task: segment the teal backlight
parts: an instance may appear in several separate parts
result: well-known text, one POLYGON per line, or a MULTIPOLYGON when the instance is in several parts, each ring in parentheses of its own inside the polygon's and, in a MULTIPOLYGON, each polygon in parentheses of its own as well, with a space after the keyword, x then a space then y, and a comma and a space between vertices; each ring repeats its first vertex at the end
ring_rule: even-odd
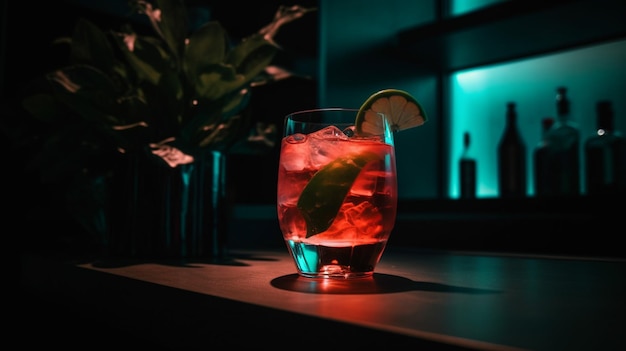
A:
POLYGON ((450 15, 455 16, 461 15, 470 12, 478 10, 488 6, 507 1, 508 0, 450 0, 450 15))
MULTIPOLYGON (((450 143, 448 158, 450 174, 448 188, 449 197, 458 198, 460 193, 459 184, 459 161, 463 147, 463 132, 470 131, 472 143, 469 152, 477 161, 477 198, 497 197, 497 146, 504 128, 506 108, 508 101, 517 103, 518 123, 527 151, 527 162, 528 196, 534 196, 532 150, 539 142, 541 134, 541 118, 556 115, 556 88, 560 86, 567 87, 571 105, 571 118, 579 126, 581 133, 581 144, 595 132, 595 103, 603 99, 611 100, 614 105, 616 130, 626 132, 626 41, 616 41, 604 44, 553 54, 455 72, 450 77, 450 126, 447 137, 450 143)), ((581 153, 581 180, 584 185, 585 176, 582 172, 584 161, 581 153)), ((583 195, 587 189, 581 188, 583 195)))

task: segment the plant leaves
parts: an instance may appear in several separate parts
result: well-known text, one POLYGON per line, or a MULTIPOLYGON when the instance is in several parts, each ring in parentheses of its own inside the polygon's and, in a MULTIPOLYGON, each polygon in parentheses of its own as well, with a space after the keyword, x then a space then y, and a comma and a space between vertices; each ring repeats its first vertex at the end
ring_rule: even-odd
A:
POLYGON ((156 8, 160 10, 160 16, 149 15, 152 23, 155 29, 166 43, 171 52, 174 56, 178 65, 185 49, 185 40, 188 34, 188 25, 187 9, 183 0, 156 0, 156 8))
MULTIPOLYGON (((228 133, 233 136, 238 135, 239 127, 240 123, 230 123, 230 119, 239 117, 245 109, 249 102, 250 94, 250 90, 241 90, 229 94, 217 100, 203 104, 199 104, 198 108, 193 110, 192 118, 182 127, 181 134, 185 141, 195 146, 215 148, 217 143, 227 138, 219 136, 228 133), (237 125, 237 129, 232 127, 237 125)), ((247 121, 247 119, 239 119, 242 121, 247 121)))
POLYGON ((136 71, 137 77, 141 80, 146 80, 155 85, 158 84, 163 70, 172 69, 170 64, 168 55, 160 45, 160 42, 148 37, 140 37, 133 33, 127 33, 114 37, 127 60, 129 65, 136 71))
POLYGON ((75 64, 88 64, 104 72, 114 72, 120 64, 117 59, 107 35, 95 25, 91 22, 81 17, 78 21, 74 29, 71 48, 71 55, 72 59, 75 64))
POLYGON ((271 62, 277 52, 278 48, 263 38, 263 36, 257 34, 248 38, 240 43, 227 54, 226 63, 235 66, 238 73, 244 75, 244 82, 250 82, 256 76, 262 72, 271 62))
POLYGON ((199 98, 211 101, 217 100, 239 88, 240 88, 245 84, 244 75, 237 75, 233 67, 222 64, 217 64, 211 66, 204 72, 198 74, 195 80, 195 90, 199 98))
POLYGON ((121 125, 126 124, 131 116, 127 115, 118 102, 119 94, 116 87, 106 74, 99 70, 91 66, 83 65, 76 65, 60 69, 49 74, 48 78, 51 83, 56 97, 82 116, 87 120, 110 126, 121 125))
POLYGON ((214 65, 223 63, 227 50, 227 37, 226 32, 220 23, 213 21, 205 24, 199 28, 191 35, 185 52, 184 67, 187 78, 190 82, 194 82, 198 74, 207 71, 207 69, 214 65))
POLYGON ((104 32, 87 19, 80 19, 75 27, 71 41, 71 56, 73 65, 53 71, 47 76, 58 105, 53 105, 49 95, 36 95, 23 100, 24 108, 43 121, 63 115, 67 111, 57 108, 64 104, 87 122, 91 122, 97 130, 104 130, 117 141, 122 148, 135 147, 172 138, 178 143, 189 143, 178 147, 182 150, 195 147, 219 147, 231 143, 232 137, 240 136, 249 120, 247 107, 251 84, 269 65, 280 48, 272 42, 272 37, 282 25, 300 16, 308 10, 297 7, 286 10, 282 6, 270 24, 231 48, 228 36, 223 26, 218 21, 209 21, 190 34, 185 0, 130 0, 131 6, 148 17, 157 36, 140 36, 128 25, 119 32, 104 32))

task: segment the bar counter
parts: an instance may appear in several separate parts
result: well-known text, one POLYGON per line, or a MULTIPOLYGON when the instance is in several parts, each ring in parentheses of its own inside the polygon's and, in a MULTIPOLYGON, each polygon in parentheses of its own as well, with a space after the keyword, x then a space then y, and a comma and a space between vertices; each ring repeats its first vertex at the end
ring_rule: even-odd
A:
POLYGON ((396 348, 418 347, 428 350, 626 350, 626 260, 619 258, 533 255, 396 248, 390 245, 384 255, 373 278, 351 281, 317 280, 298 277, 286 250, 231 250, 227 259, 217 263, 198 261, 147 261, 112 259, 92 261, 64 261, 36 253, 22 254, 21 285, 25 306, 30 306, 30 321, 37 320, 41 329, 53 329, 57 312, 63 314, 64 320, 73 319, 82 332, 107 343, 123 334, 141 346, 165 350, 216 349, 243 347, 319 348, 334 349, 339 347, 396 348))

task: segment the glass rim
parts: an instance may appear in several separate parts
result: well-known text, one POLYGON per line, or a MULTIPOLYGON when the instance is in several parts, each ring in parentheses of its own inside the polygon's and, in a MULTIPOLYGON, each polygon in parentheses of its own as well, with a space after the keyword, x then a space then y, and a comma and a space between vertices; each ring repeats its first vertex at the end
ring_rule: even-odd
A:
MULTIPOLYGON (((324 108, 315 108, 291 112, 284 117, 283 137, 294 134, 309 134, 333 125, 342 129, 347 128, 354 127, 357 120, 357 116, 360 109, 355 108, 335 107, 328 107, 324 108)), ((386 144, 394 145, 394 137, 389 120, 379 113, 382 122, 377 126, 381 129, 380 133, 360 135, 355 139, 365 139, 377 136, 386 144)))
MULTIPOLYGON (((283 121, 285 125, 293 123, 297 124, 301 124, 305 123, 311 125, 326 125, 330 123, 338 125, 347 126, 354 125, 356 122, 358 113, 362 110, 359 108, 335 107, 326 107, 324 108, 315 108, 291 112, 284 116, 283 121), (317 120, 320 116, 322 119, 317 120)), ((383 121, 383 124, 389 128, 391 122, 385 117, 383 113, 378 113, 383 121)))
POLYGON ((332 107, 328 107, 324 108, 315 108, 303 110, 299 110, 288 113, 285 117, 286 118, 290 116, 297 115, 307 114, 321 112, 351 112, 358 113, 359 109, 357 108, 332 107))
POLYGON ((359 108, 339 107, 325 107, 323 108, 313 108, 304 110, 300 110, 294 111, 288 114, 289 115, 293 114, 306 113, 316 112, 333 111, 357 111, 358 113, 359 108))

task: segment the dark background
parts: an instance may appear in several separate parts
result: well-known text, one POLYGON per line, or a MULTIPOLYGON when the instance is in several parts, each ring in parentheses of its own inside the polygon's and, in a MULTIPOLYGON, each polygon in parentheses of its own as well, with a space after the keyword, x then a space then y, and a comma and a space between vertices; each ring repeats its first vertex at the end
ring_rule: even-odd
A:
MULTIPOLYGON (((1 139, 5 152, 2 176, 4 208, 3 212, 3 229, 10 241, 28 239, 25 246, 35 241, 51 247, 65 247, 76 245, 76 237, 81 229, 70 217, 65 206, 61 184, 42 183, 37 171, 28 167, 28 160, 35 151, 30 139, 40 127, 32 122, 20 107, 20 97, 33 79, 66 62, 66 52, 54 50, 50 44, 57 37, 70 35, 78 17, 86 17, 103 27, 115 28, 130 20, 140 30, 145 23, 126 13, 126 0, 104 1, 64 0, 35 3, 15 1, 2 2, 1 72, 0 77, 1 139)), ((530 198, 517 201, 502 201, 495 199, 465 202, 442 199, 417 199, 399 204, 398 234, 392 237, 393 244, 400 246, 420 246, 451 249, 508 250, 623 256, 622 245, 613 244, 620 235, 604 228, 623 228, 620 218, 622 208, 604 199, 567 199, 563 201, 539 201, 530 198), (418 230, 433 235, 413 235, 418 230), (577 235, 583 227, 587 234, 577 235), (593 227, 600 222, 603 228, 593 227)), ((285 26, 276 39, 285 50, 278 55, 275 62, 288 68, 299 68, 302 75, 256 89, 250 106, 257 120, 280 125, 284 116, 291 111, 317 106, 316 58, 318 54, 317 39, 318 17, 312 13, 303 18, 285 26)), ((229 179, 235 203, 270 205, 275 204, 275 194, 278 144, 263 155, 229 155, 229 179)), ((233 38, 249 35, 269 22, 280 4, 290 5, 297 3, 313 7, 318 2, 309 0, 293 2, 272 0, 260 2, 228 1, 186 1, 189 5, 207 10, 211 17, 220 21, 233 38)), ((275 220, 271 216, 268 220, 273 227, 275 220)))
MULTIPOLYGON (((57 247, 83 250, 82 227, 68 213, 64 182, 52 183, 42 181, 40 173, 31 166, 31 161, 42 145, 36 136, 47 131, 21 108, 21 99, 45 73, 67 64, 67 49, 51 44, 57 38, 71 35, 77 20, 81 17, 87 18, 104 29, 116 29, 128 22, 139 32, 145 31, 154 34, 143 16, 128 13, 127 0, 90 1, 86 0, 63 0, 42 2, 4 1, 0 7, 2 21, 0 88, 1 128, 0 138, 5 154, 2 176, 4 211, 4 232, 13 231, 15 235, 8 235, 9 242, 19 246, 29 246, 35 243, 51 248, 57 247)), ((284 26, 275 38, 281 49, 273 63, 294 72, 293 77, 254 89, 250 106, 254 120, 274 124, 281 130, 283 117, 289 112, 316 106, 316 96, 317 16, 315 12, 284 26)), ((228 156, 228 178, 232 199, 235 203, 256 204, 275 204, 279 141, 272 149, 259 154, 235 154, 228 156)), ((276 0, 257 2, 235 1, 193 1, 185 1, 190 12, 200 9, 199 13, 221 22, 234 42, 254 33, 270 22, 279 6, 298 4, 308 7, 317 7, 317 1, 280 1, 276 0)))

